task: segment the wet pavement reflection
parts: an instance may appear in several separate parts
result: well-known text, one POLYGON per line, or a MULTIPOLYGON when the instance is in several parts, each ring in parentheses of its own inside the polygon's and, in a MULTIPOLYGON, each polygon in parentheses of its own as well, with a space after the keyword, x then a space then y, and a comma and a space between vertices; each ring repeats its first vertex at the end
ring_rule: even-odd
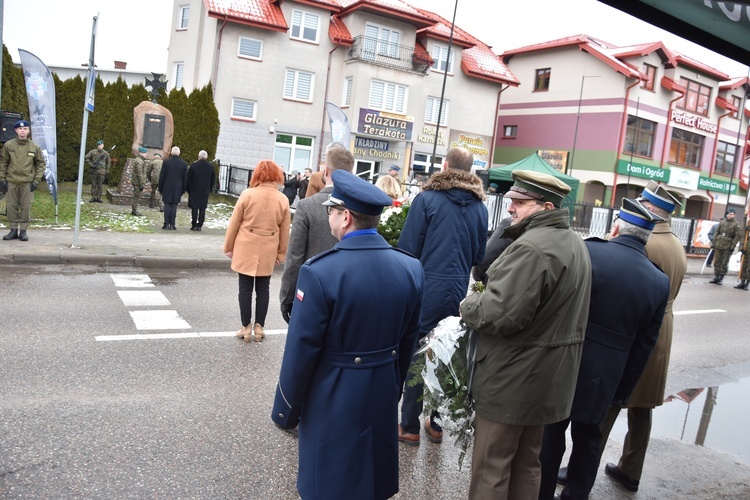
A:
MULTIPOLYGON (((654 409, 651 437, 666 437, 707 447, 732 455, 746 464, 750 464, 750 435, 747 431, 746 419, 750 412, 750 376, 731 383, 727 383, 716 387, 688 388, 667 397, 661 407, 654 409)), ((626 427, 625 419, 618 419, 618 426, 624 434, 626 427)))

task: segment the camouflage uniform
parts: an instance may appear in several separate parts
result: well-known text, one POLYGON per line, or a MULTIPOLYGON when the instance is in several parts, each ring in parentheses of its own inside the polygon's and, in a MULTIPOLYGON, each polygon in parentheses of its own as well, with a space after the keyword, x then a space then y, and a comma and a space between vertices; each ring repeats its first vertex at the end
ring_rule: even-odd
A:
POLYGON ((741 282, 733 288, 748 290, 750 287, 750 252, 747 250, 750 250, 750 227, 745 227, 745 235, 743 241, 743 245, 741 245, 742 259, 742 263, 739 275, 741 282))
POLYGON ((132 207, 132 215, 140 215, 137 211, 139 201, 144 187, 145 179, 145 157, 140 152, 134 161, 131 176, 131 183, 133 187, 133 195, 131 209, 132 207))
POLYGON ((735 219, 728 216, 718 224, 713 242, 715 251, 714 268, 715 278, 709 283, 718 284, 722 284, 722 281, 728 270, 728 262, 733 250, 740 238, 741 234, 741 230, 735 219))
POLYGON ((98 148, 90 151, 85 157, 85 161, 89 164, 91 177, 91 197, 90 202, 97 202, 101 203, 102 188, 105 176, 110 167, 111 161, 109 153, 103 149, 103 144, 101 149, 98 148))
POLYGON ((147 163, 146 168, 146 177, 149 181, 151 185, 151 190, 149 202, 149 208, 158 208, 162 209, 162 204, 161 200, 156 198, 156 194, 162 165, 162 158, 157 156, 157 157, 147 163))

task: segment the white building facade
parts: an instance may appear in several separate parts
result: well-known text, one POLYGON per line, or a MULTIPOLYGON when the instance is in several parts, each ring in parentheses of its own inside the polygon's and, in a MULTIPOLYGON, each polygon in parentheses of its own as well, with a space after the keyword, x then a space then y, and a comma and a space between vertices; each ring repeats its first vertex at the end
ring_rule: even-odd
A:
POLYGON ((397 164, 404 176, 429 174, 432 161, 439 167, 448 148, 459 143, 474 150, 476 169, 489 167, 496 124, 495 118, 501 92, 520 83, 488 46, 457 27, 453 33, 451 57, 449 61, 450 22, 431 12, 418 9, 398 0, 309 0, 293 1, 249 0, 241 3, 227 0, 175 0, 167 75, 169 88, 184 87, 187 92, 212 82, 221 124, 216 156, 224 163, 253 167, 261 159, 272 158, 287 170, 318 169, 328 143, 333 141, 324 103, 331 102, 343 110, 352 132, 348 146, 356 157, 356 172, 368 179, 397 164), (441 94, 445 77, 445 91, 441 109, 441 94))

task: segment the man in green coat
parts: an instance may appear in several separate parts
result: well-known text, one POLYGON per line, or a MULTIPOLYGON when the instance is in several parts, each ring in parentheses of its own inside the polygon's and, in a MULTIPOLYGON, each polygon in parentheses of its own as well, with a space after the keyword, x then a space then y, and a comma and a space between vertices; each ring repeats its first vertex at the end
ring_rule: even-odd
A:
POLYGON ((6 200, 7 216, 11 230, 2 240, 20 239, 22 241, 28 241, 27 230, 30 220, 30 210, 33 199, 33 193, 37 188, 43 177, 46 164, 40 147, 29 138, 30 130, 30 125, 28 121, 20 120, 13 126, 18 137, 5 143, 0 154, 0 192, 7 192, 6 200))
POLYGON ((110 156, 108 151, 104 150, 104 144, 102 140, 98 140, 96 149, 92 150, 85 156, 85 161, 90 165, 91 189, 91 197, 90 202, 102 203, 101 197, 102 193, 102 188, 105 176, 110 166, 111 162, 110 156))
POLYGON ((151 185, 151 189, 149 201, 149 208, 158 208, 163 213, 163 208, 161 199, 156 197, 158 183, 162 166, 162 161, 161 154, 155 152, 154 159, 148 162, 146 168, 146 177, 151 185))
POLYGON ((512 173, 515 183, 504 196, 511 199, 509 210, 512 222, 503 235, 514 240, 487 271, 487 286, 484 292, 467 296, 460 307, 461 316, 468 326, 478 332, 476 368, 471 390, 476 403, 476 424, 469 499, 529 499, 538 497, 541 475, 539 456, 544 425, 564 420, 570 415, 588 315, 591 286, 591 262, 584 242, 570 227, 570 212, 560 207, 571 187, 551 175, 528 171, 517 170, 512 173))
POLYGON ((146 178, 145 169, 145 154, 149 151, 144 147, 138 147, 138 154, 134 161, 131 176, 131 183, 133 187, 132 208, 131 214, 135 216, 141 216, 141 214, 137 211, 146 178))
POLYGON ((745 228, 745 234, 743 240, 743 244, 741 245, 742 261, 739 275, 741 282, 733 288, 747 291, 750 287, 750 252, 747 251, 750 250, 750 218, 749 218, 745 228))
POLYGON ((731 208, 727 210, 725 219, 718 224, 713 243, 715 252, 714 267, 715 277, 708 283, 721 285, 728 269, 728 263, 732 253, 740 238, 741 234, 741 229, 735 219, 735 210, 731 208))

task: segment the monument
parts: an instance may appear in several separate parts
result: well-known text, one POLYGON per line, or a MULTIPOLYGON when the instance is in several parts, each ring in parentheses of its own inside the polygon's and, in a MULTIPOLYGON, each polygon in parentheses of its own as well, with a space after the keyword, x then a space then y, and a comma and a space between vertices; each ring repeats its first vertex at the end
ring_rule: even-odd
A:
MULTIPOLYGON (((146 161, 151 161, 158 152, 163 159, 167 158, 172 146, 174 131, 174 123, 172 113, 165 107, 157 103, 157 98, 161 89, 166 89, 166 81, 162 81, 162 74, 152 73, 153 80, 146 78, 146 87, 151 89, 152 101, 143 101, 134 108, 134 135, 131 150, 132 156, 127 159, 117 190, 108 190, 108 197, 111 203, 121 205, 131 205, 133 190, 131 182, 133 163, 135 158, 138 154, 138 148, 142 146, 149 150, 145 155, 146 161)), ((141 203, 147 203, 152 189, 150 182, 146 182, 141 195, 141 203)))

